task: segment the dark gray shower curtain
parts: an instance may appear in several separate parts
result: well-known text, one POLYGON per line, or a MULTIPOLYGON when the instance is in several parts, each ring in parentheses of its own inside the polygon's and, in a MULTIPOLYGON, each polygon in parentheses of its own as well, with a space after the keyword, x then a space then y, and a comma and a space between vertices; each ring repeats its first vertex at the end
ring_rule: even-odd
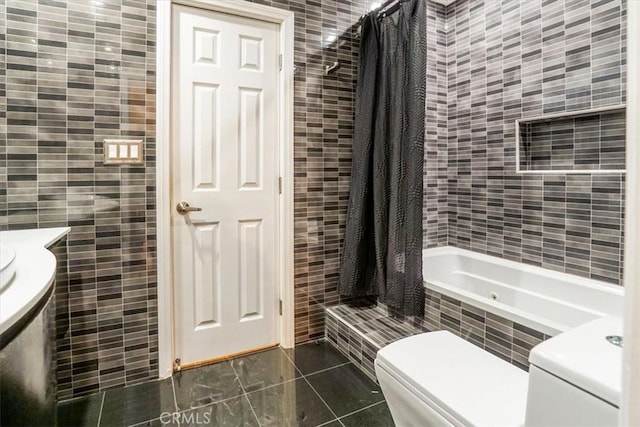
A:
POLYGON ((424 0, 408 0, 401 3, 398 10, 385 17, 378 18, 375 12, 369 14, 363 22, 357 87, 352 170, 346 232, 340 269, 339 292, 346 296, 377 296, 380 302, 407 315, 423 315, 424 293, 422 274, 422 221, 424 134, 426 84, 426 14, 424 0))

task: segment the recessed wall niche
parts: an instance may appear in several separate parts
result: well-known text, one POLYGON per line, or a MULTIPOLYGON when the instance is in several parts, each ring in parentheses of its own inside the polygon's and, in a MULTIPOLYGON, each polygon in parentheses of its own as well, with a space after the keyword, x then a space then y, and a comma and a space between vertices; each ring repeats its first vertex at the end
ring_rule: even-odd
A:
POLYGON ((625 170, 625 150, 626 126, 624 105, 584 111, 561 113, 516 121, 516 127, 518 159, 518 173, 542 173, 546 172, 583 173, 619 173, 625 170))

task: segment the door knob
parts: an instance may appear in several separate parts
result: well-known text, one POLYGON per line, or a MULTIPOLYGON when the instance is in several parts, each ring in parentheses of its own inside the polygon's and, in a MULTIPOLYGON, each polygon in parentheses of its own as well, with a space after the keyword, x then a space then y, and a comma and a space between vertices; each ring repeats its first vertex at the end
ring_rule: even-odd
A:
POLYGON ((189 213, 189 212, 193 212, 202 211, 202 208, 196 207, 192 207, 186 202, 181 202, 176 205, 176 209, 179 215, 185 215, 189 213))

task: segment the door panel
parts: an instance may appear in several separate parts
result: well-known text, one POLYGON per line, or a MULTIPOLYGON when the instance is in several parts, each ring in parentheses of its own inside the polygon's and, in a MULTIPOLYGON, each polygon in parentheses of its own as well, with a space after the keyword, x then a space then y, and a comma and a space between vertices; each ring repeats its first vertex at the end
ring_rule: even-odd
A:
POLYGON ((277 181, 278 65, 278 25, 177 5, 173 7, 172 84, 172 207, 183 201, 202 209, 183 216, 172 210, 174 265, 174 329, 176 354, 183 364, 191 363, 278 343, 278 287, 276 282, 277 244, 276 228, 278 197, 277 181))
POLYGON ((262 122, 262 113, 264 108, 262 101, 262 91, 250 88, 240 88, 240 184, 242 189, 249 189, 260 188, 262 166, 263 160, 262 155, 264 142, 262 131, 263 127, 262 122))
POLYGON ((194 225, 194 240, 195 248, 194 252, 196 256, 193 261, 194 311, 195 316, 194 325, 196 330, 213 327, 220 326, 221 312, 220 305, 221 301, 220 288, 221 281, 220 272, 221 268, 219 260, 220 242, 219 223, 201 224, 194 225))
POLYGON ((194 62, 196 63, 212 65, 220 65, 219 54, 220 50, 219 45, 218 31, 200 28, 194 28, 194 62))
POLYGON ((263 295, 264 287, 263 276, 262 255, 264 251, 262 240, 262 221, 243 221, 239 223, 240 229, 240 268, 238 273, 240 278, 240 313, 242 321, 262 316, 264 311, 263 308, 263 295))
POLYGON ((219 149, 220 138, 218 134, 220 127, 218 97, 218 86, 196 83, 193 87, 194 112, 193 153, 194 158, 193 173, 193 187, 199 189, 206 189, 210 190, 217 189, 220 156, 219 149))

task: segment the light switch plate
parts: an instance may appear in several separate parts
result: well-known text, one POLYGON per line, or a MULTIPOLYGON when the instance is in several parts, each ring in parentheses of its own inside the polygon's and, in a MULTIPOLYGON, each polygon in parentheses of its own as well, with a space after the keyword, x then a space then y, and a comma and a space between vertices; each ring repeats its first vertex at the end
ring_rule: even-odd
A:
POLYGON ((103 149, 104 153, 104 159, 103 163, 106 165, 116 165, 120 164, 131 165, 144 164, 143 147, 143 140, 127 140, 109 139, 105 140, 103 149))

